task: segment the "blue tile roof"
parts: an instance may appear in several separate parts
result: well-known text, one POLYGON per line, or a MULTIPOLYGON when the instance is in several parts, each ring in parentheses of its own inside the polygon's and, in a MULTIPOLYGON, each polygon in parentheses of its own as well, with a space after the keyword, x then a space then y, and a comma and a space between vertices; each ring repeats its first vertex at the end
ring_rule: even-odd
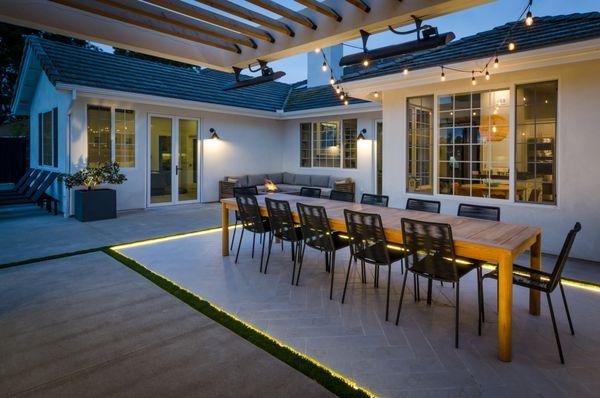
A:
POLYGON ((363 79, 401 72, 404 69, 414 70, 490 57, 496 53, 500 56, 509 52, 506 45, 499 47, 510 28, 514 25, 510 40, 516 44, 516 49, 512 53, 531 50, 579 41, 592 39, 600 37, 600 12, 590 12, 565 15, 534 18, 534 26, 528 27, 521 21, 510 23, 452 42, 448 45, 429 50, 421 51, 372 63, 366 68, 359 65, 345 68, 342 81, 347 81, 363 79))

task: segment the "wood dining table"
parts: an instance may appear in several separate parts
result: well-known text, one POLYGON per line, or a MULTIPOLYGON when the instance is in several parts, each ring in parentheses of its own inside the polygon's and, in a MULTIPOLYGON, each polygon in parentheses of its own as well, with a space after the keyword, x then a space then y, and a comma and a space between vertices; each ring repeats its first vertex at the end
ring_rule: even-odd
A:
MULTIPOLYGON (((512 286, 513 260, 528 249, 530 253, 530 268, 541 270, 541 228, 533 226, 492 221, 409 210, 351 203, 320 198, 312 198, 286 194, 276 193, 257 196, 261 213, 266 217, 265 197, 289 201, 295 220, 299 222, 296 206, 297 202, 312 205, 323 206, 326 210, 330 225, 333 230, 346 232, 344 209, 381 214, 387 241, 402 244, 401 218, 407 218, 431 222, 448 223, 451 227, 457 256, 472 258, 487 261, 498 266, 497 296, 498 328, 498 356, 500 360, 508 362, 512 360, 512 286)), ((221 199, 222 213, 222 256, 229 256, 229 212, 237 209, 236 199, 232 198, 221 199)), ((530 290, 529 303, 529 312, 533 315, 540 315, 540 295, 538 291, 530 290)))

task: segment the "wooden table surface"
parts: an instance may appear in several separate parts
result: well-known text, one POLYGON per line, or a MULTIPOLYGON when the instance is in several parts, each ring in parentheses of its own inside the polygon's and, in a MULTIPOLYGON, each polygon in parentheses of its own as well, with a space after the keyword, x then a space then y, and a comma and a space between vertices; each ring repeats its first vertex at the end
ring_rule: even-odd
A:
MULTIPOLYGON (((343 209, 381 214, 387 238, 390 242, 402 243, 401 218, 408 218, 425 221, 446 223, 451 225, 457 255, 483 260, 498 264, 498 352, 500 360, 511 361, 512 297, 512 281, 513 259, 530 248, 530 266, 535 269, 541 269, 541 229, 533 226, 475 219, 416 211, 313 198, 277 193, 257 196, 261 212, 266 216, 264 197, 289 201, 295 219, 299 220, 296 210, 296 202, 325 207, 332 229, 346 232, 343 209)), ((222 199, 222 254, 226 257, 229 253, 229 211, 238 209, 234 198, 222 199)), ((540 296, 538 291, 530 290, 529 310, 532 315, 540 315, 540 296)))

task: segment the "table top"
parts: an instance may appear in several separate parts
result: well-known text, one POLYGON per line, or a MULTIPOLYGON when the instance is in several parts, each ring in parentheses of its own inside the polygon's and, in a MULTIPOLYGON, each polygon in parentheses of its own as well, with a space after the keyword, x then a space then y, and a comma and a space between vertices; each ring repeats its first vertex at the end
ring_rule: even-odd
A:
MULTIPOLYGON (((386 234, 390 241, 401 243, 401 218, 408 218, 424 221, 450 224, 458 255, 473 255, 473 253, 460 252, 467 248, 490 252, 476 257, 488 260, 494 259, 497 253, 491 253, 498 250, 510 252, 515 257, 530 247, 541 232, 541 228, 528 225, 515 224, 424 212, 338 201, 327 199, 321 199, 276 193, 267 195, 257 195, 260 208, 265 206, 264 197, 280 200, 288 200, 293 213, 297 213, 296 206, 297 202, 325 207, 329 219, 336 230, 345 231, 344 209, 372 213, 377 213, 381 215, 386 234)), ((220 200, 228 207, 236 209, 237 205, 234 198, 220 200)))

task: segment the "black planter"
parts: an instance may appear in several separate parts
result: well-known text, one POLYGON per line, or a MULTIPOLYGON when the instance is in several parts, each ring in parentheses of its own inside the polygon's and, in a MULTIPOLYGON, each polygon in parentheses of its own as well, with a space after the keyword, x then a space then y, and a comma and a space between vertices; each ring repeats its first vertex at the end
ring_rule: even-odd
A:
POLYGON ((74 196, 75 206, 75 218, 84 222, 116 218, 116 191, 112 189, 97 189, 95 190, 75 190, 74 196))

